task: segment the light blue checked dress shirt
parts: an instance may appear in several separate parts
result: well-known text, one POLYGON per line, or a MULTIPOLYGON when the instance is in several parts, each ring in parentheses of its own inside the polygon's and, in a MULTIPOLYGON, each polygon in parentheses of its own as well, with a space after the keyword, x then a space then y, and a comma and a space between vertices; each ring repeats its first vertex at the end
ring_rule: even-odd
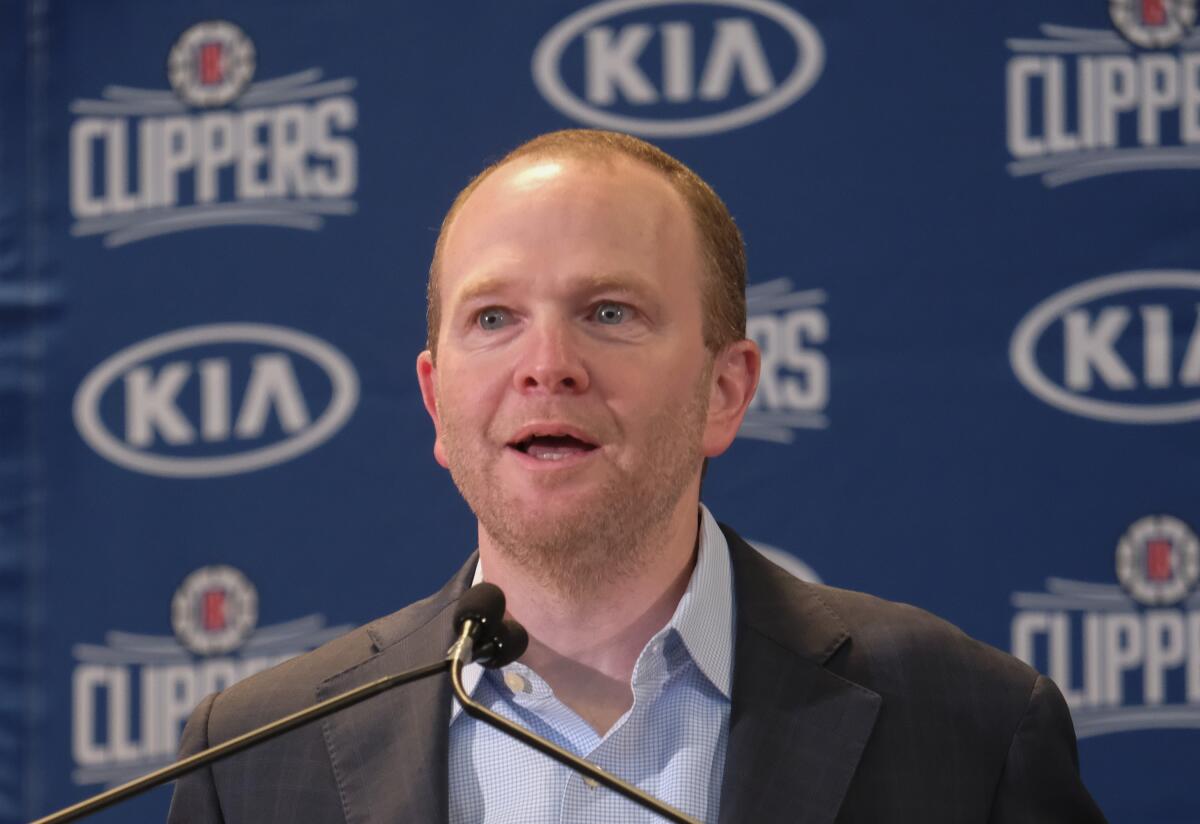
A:
MULTIPOLYGON (((473 665, 464 668, 464 688, 485 706, 633 784, 700 821, 716 822, 728 737, 732 667, 733 621, 732 578, 727 543, 710 512, 702 506, 697 562, 691 580, 670 621, 647 644, 637 659, 631 681, 634 704, 603 737, 555 697, 548 684, 529 668, 517 662, 497 671, 473 665)), ((449 731, 449 821, 454 824, 586 824, 607 822, 659 824, 663 819, 468 715, 454 702, 449 731)))

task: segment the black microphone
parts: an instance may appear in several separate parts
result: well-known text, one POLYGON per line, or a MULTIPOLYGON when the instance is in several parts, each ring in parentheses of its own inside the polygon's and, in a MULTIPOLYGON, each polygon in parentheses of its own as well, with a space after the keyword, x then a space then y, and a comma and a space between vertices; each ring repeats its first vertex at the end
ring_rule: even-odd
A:
POLYGON ((524 653, 528 646, 529 637, 523 626, 511 618, 505 618, 491 641, 477 648, 481 662, 487 668, 499 668, 515 661, 524 653))
POLYGON ((455 632, 461 632, 464 622, 469 619, 485 623, 498 624, 502 621, 506 605, 505 597, 500 587, 488 582, 482 582, 471 587, 459 598, 454 620, 455 632))
POLYGON ((503 615, 504 598, 499 588, 492 585, 481 584, 472 589, 490 586, 489 594, 479 596, 480 601, 486 597, 487 612, 473 600, 469 603, 464 595, 454 621, 461 635, 449 652, 451 683, 456 697, 466 713, 477 718, 558 761, 568 767, 591 778, 668 820, 682 824, 700 824, 693 819, 649 794, 497 714, 472 699, 465 691, 461 677, 463 666, 470 661, 473 653, 487 668, 501 667, 519 658, 528 645, 528 634, 520 624, 510 618, 497 621, 497 595, 499 604, 498 614, 503 615), (491 640, 480 643, 471 633, 480 631, 482 627, 491 627, 491 640))
MULTIPOLYGON (((518 659, 528 647, 528 635, 524 628, 513 619, 504 617, 506 600, 502 590, 496 585, 486 582, 481 582, 470 589, 459 600, 454 619, 454 626, 460 637, 458 644, 463 644, 465 662, 477 661, 489 668, 500 668, 518 659)), ((448 654, 453 661, 456 650, 452 647, 448 654)))
POLYGON ((460 599, 454 626, 461 638, 449 652, 459 651, 462 659, 456 659, 449 653, 442 660, 400 673, 382 677, 257 728, 140 777, 38 819, 30 824, 64 824, 113 805, 296 728, 406 683, 445 672, 454 660, 470 661, 483 657, 486 666, 502 666, 521 656, 528 641, 525 631, 513 622, 503 621, 504 597, 499 588, 491 584, 481 584, 467 591, 460 599), (464 650, 460 649, 463 637, 470 639, 464 650))
POLYGON ((447 653, 449 661, 460 660, 466 663, 485 657, 482 649, 490 645, 494 647, 497 636, 504 630, 505 597, 498 586, 484 581, 472 587, 459 599, 454 618, 454 626, 459 638, 447 653))

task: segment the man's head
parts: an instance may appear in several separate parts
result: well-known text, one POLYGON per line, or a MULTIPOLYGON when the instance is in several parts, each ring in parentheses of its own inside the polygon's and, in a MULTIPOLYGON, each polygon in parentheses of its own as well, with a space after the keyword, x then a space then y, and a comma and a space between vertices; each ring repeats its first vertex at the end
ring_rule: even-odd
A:
POLYGON ((703 270, 704 342, 714 354, 728 344, 745 337, 746 319, 746 263, 742 236, 727 208, 713 189, 684 164, 650 143, 625 134, 598 130, 571 129, 541 135, 521 145, 477 175, 457 196, 444 218, 436 243, 427 288, 427 347, 436 360, 441 315, 440 272, 448 231, 462 207, 479 185, 498 169, 517 160, 544 157, 556 157, 607 163, 623 158, 643 164, 659 172, 679 194, 687 205, 697 231, 703 270))
MULTIPOLYGON (((494 547, 561 592, 635 573, 657 533, 695 518, 702 460, 725 450, 735 435, 756 383, 759 352, 742 337, 744 311, 714 331, 709 308, 710 254, 690 200, 671 176, 625 151, 600 151, 530 151, 516 154, 481 176, 456 202, 439 241, 434 271, 432 343, 439 353, 422 352, 417 365, 422 394, 436 429, 435 456, 447 468, 480 521, 481 547, 494 547)), ((601 136, 624 145, 639 145, 628 138, 601 136)))

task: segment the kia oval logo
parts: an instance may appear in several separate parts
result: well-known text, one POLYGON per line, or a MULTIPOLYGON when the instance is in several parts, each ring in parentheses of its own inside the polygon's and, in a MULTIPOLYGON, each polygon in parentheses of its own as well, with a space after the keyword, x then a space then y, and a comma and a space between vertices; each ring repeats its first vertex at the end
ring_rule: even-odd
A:
POLYGON ((565 115, 588 125, 653 137, 690 137, 732 130, 769 117, 792 104, 815 84, 824 66, 824 46, 815 28, 792 8, 771 0, 609 0, 580 10, 560 22, 544 36, 533 53, 533 79, 544 98, 565 115), (569 75, 582 81, 575 90, 564 80, 564 65, 569 75), (671 14, 666 7, 689 7, 689 16, 671 14), (697 14, 697 7, 720 9, 720 16, 697 14), (653 22, 647 21, 646 9, 652 11, 653 22))
POLYGON ((356 407, 359 393, 358 377, 350 361, 330 344, 300 331, 271 325, 234 323, 191 327, 159 335, 131 346, 106 359, 86 376, 74 397, 74 421, 82 437, 98 454, 127 469, 163 477, 215 477, 248 472, 290 460, 322 444, 343 426, 356 407))
POLYGON ((1009 352, 1011 365, 1020 382, 1039 399, 1066 412, 1104 421, 1135 424, 1171 424, 1200 419, 1200 295, 1200 272, 1149 270, 1103 276, 1071 287, 1046 299, 1027 314, 1014 331, 1009 352))

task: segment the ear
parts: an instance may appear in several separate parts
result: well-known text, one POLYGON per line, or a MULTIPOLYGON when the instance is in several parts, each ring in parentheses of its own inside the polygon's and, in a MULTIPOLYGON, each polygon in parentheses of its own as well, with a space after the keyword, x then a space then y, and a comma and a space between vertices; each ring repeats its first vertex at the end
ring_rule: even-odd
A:
POLYGON ((721 454, 730 446, 738 431, 757 386, 761 361, 761 353, 757 344, 753 340, 743 339, 727 346, 714 357, 707 421, 702 444, 704 457, 714 457, 721 454))
POLYGON ((437 369, 432 355, 428 349, 419 354, 416 363, 417 378, 424 405, 431 419, 435 429, 434 457, 441 466, 449 468, 442 440, 442 429, 437 402, 437 369))

